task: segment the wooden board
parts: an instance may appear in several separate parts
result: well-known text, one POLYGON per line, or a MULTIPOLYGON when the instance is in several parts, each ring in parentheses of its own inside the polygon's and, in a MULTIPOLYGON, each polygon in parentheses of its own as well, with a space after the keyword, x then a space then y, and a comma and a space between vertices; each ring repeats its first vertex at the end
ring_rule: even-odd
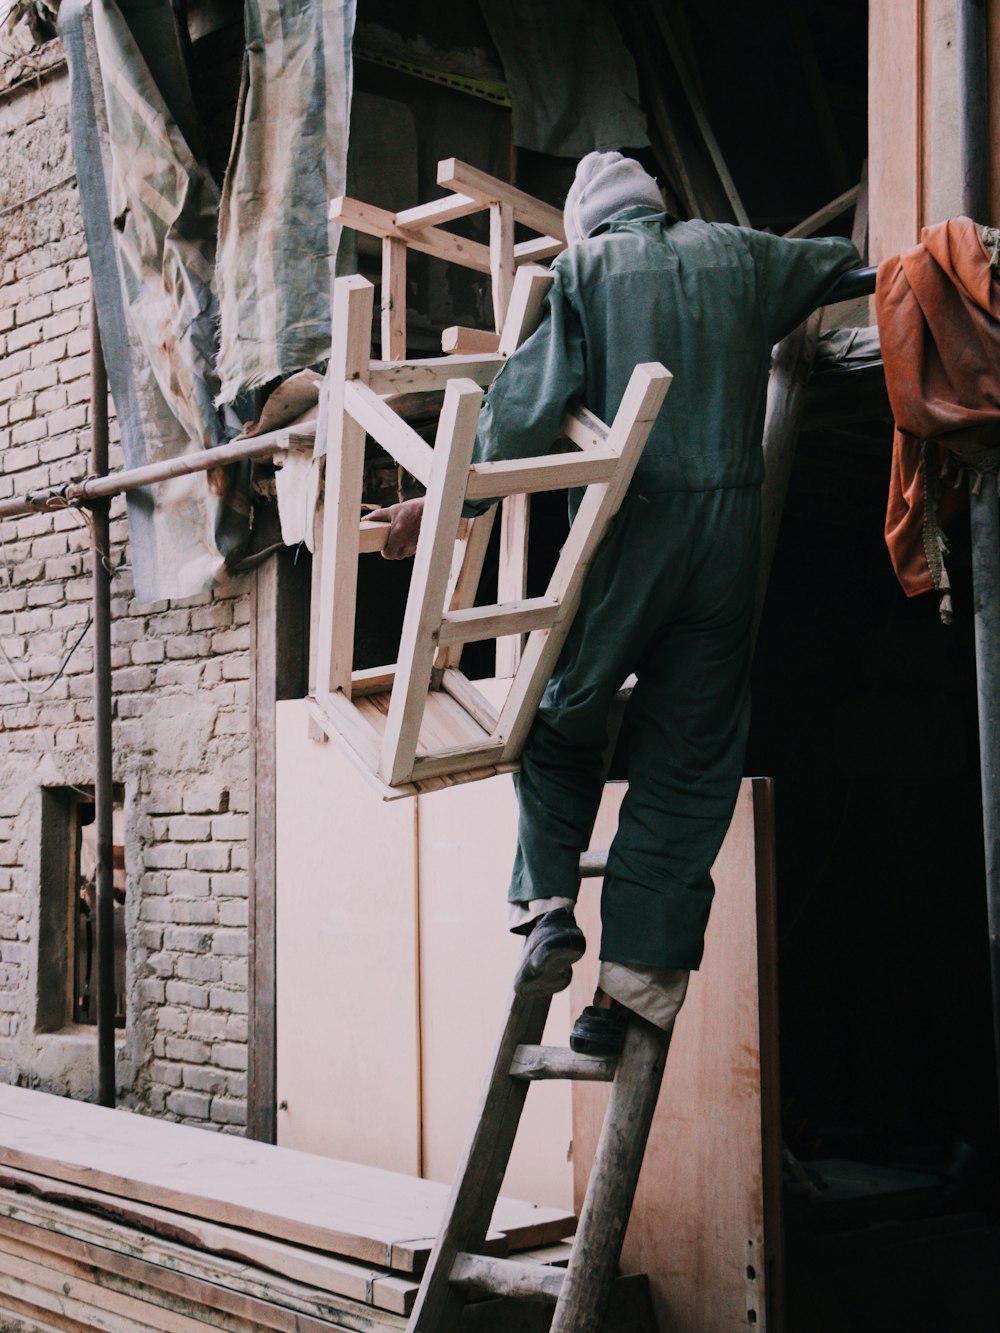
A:
POLYGON ((918 242, 921 219, 923 192, 922 168, 923 104, 923 7, 906 0, 891 0, 871 7, 869 25, 869 118, 870 262, 875 264, 918 242))
MULTIPOLYGON (((0 1088, 0 1156, 6 1163, 39 1174, 131 1198, 406 1272, 420 1270, 438 1231, 447 1189, 437 1183, 222 1135, 212 1135, 203 1130, 6 1086, 0 1088)), ((572 1225, 572 1215, 562 1211, 502 1199, 494 1215, 494 1228, 527 1247, 561 1238, 572 1225)))
MULTIPOLYGON (((775 989, 773 818, 770 782, 760 779, 743 782, 732 825, 713 871, 716 894, 702 969, 693 976, 688 997, 677 1023, 623 1254, 623 1270, 649 1274, 659 1325, 673 1333, 702 1333, 752 1327, 762 1331, 779 1327, 774 1313, 780 1296, 780 1140, 775 989)), ((578 1204, 582 1199, 608 1095, 607 1085, 574 1083, 574 1163, 578 1204)), ((596 980, 600 880, 584 880, 578 917, 591 947, 573 976, 574 1012, 590 1001, 596 980)), ((608 846, 613 836, 626 783, 607 785, 591 846, 608 846)))
MULTIPOLYGON (((450 1181, 472 1127, 482 1083, 487 1072, 522 944, 507 928, 507 889, 516 840, 517 806, 512 777, 507 775, 418 797, 418 845, 424 1172, 432 1179, 450 1181)), ((569 1084, 551 1083, 531 1088, 503 1188, 506 1192, 566 1208, 572 1207, 571 1100, 569 1084)), ((544 1038, 547 1044, 566 1045, 569 1033, 570 1010, 568 990, 554 997, 544 1038)))
MULTIPOLYGON (((308 740, 302 702, 278 704, 278 1087, 288 1107, 278 1112, 280 1144, 449 1182, 467 1134, 521 945, 507 930, 506 886, 515 844, 517 811, 510 775, 472 784, 450 785, 414 801, 386 803, 362 781, 340 748, 308 740)), ((570 1211, 573 1187, 568 1159, 571 1114, 568 1088, 554 1085, 532 1091, 525 1125, 504 1190, 570 1211)), ((568 1039, 569 1003, 565 994, 554 1002, 549 1038, 554 1045, 568 1039)), ((507 682, 475 682, 496 703, 505 694, 507 682)), ((454 701, 435 691, 434 704, 454 701)), ((374 707, 382 695, 360 701, 374 707)))
POLYGON ((277 1128, 279 1145, 419 1175, 419 1076, 416 1043, 417 954, 412 886, 415 873, 414 813, 407 802, 386 805, 358 776, 340 746, 309 741, 302 702, 286 701, 276 708, 277 910, 277 1128), (392 1080, 392 1097, 385 1096, 387 1074, 392 1080))

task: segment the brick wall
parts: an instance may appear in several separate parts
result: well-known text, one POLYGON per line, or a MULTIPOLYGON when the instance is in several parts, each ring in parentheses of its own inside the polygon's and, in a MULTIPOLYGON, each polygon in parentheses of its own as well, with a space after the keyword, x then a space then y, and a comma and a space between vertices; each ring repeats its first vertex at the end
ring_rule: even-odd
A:
MULTIPOLYGON (((182 601, 140 607, 133 599, 123 500, 112 508, 114 745, 115 777, 126 790, 128 1024, 117 1062, 121 1095, 131 1105, 173 1118, 239 1131, 245 1121, 247 1011, 248 601, 246 580, 182 601)), ((20 494, 85 473, 89 446, 89 275, 68 135, 67 80, 57 43, 0 71, 0 498, 20 494)), ((0 1077, 78 1096, 92 1095, 96 1082, 94 1034, 80 1029, 45 1034, 34 1031, 35 998, 47 979, 38 962, 41 787, 92 783, 92 653, 89 632, 60 679, 42 696, 31 696, 0 659, 0 1077)), ((81 514, 69 512, 0 521, 0 642, 34 685, 48 682, 88 618, 91 592, 89 534, 81 514)), ((112 426, 112 468, 122 465, 112 426)))

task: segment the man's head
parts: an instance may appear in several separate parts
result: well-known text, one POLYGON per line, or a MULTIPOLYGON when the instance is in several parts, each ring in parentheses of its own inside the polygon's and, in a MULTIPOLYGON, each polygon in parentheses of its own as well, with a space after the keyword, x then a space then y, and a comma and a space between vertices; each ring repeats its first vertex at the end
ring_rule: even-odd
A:
POLYGON ((592 152, 579 161, 574 181, 566 198, 564 213, 567 241, 571 245, 585 238, 594 228, 621 210, 635 206, 648 206, 658 211, 663 209, 662 197, 655 181, 634 159, 630 159, 617 152, 592 152))

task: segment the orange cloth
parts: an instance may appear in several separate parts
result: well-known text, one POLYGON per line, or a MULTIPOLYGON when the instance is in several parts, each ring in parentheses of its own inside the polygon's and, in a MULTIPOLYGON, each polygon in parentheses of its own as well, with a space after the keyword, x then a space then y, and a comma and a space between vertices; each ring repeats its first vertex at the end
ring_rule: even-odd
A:
POLYGON ((959 478, 967 466, 979 471, 997 466, 992 452, 1000 448, 1000 282, 976 223, 962 217, 923 229, 919 246, 883 262, 878 269, 875 303, 888 393, 896 423, 885 534, 897 578, 908 596, 949 587, 942 559, 946 549, 939 525, 954 516, 966 501, 966 488, 943 482, 944 474, 957 466, 959 478))

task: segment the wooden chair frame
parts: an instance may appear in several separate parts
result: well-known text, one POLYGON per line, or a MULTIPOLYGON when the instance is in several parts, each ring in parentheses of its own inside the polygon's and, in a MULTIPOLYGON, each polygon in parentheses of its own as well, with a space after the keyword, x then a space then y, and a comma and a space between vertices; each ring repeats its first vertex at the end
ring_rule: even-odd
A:
MULTIPOLYGON (((455 327, 443 331, 442 350, 452 354, 486 355, 501 352, 501 335, 508 322, 516 275, 524 265, 555 256, 565 247, 565 230, 561 211, 455 158, 438 163, 437 183, 449 191, 443 198, 394 214, 346 196, 331 202, 330 219, 382 240, 381 318, 381 356, 386 361, 406 360, 406 281, 408 248, 491 275, 494 331, 455 327), (486 210, 490 213, 490 241, 488 247, 442 229, 444 224, 486 210), (515 223, 540 234, 534 239, 515 244, 515 223)), ((501 511, 500 598, 514 601, 525 596, 530 497, 521 493, 504 500, 501 511)), ((512 677, 521 658, 522 636, 513 634, 497 642, 497 675, 512 677)))
MULTIPOLYGON (((608 427, 582 407, 568 414, 562 431, 577 447, 578 452, 501 462, 471 463, 483 390, 503 361, 503 356, 369 364, 368 355, 375 289, 365 278, 351 275, 334 283, 332 356, 328 373, 328 444, 314 717, 328 735, 338 740, 385 796, 393 797, 514 768, 578 604, 587 568, 626 489, 672 377, 658 364, 636 367, 614 422, 608 427), (360 521, 366 433, 426 487, 426 499, 397 662, 374 670, 352 670, 358 558, 385 545, 387 525, 360 521), (496 605, 473 606, 495 511, 470 521, 461 519, 464 501, 513 496, 568 487, 587 488, 544 597, 507 599, 501 587, 496 605), (499 712, 458 668, 464 642, 525 634, 529 639, 499 712), (433 450, 393 408, 402 393, 443 389, 444 400, 433 450)), ((511 350, 536 323, 551 276, 538 268, 522 270, 513 293, 500 345, 511 350)))

